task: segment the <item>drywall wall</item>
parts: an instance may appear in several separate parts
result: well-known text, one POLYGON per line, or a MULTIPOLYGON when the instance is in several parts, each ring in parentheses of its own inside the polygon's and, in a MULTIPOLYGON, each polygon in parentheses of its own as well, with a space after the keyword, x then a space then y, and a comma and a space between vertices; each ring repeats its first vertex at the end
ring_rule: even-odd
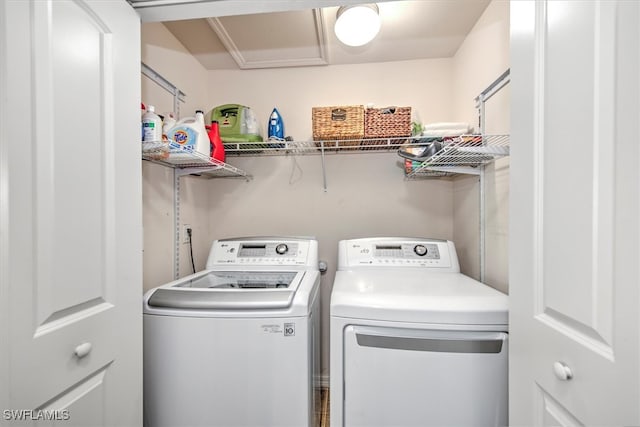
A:
POLYGON ((228 161, 253 173, 253 181, 216 179, 210 182, 210 226, 212 238, 252 235, 313 235, 319 240, 320 258, 328 262, 330 268, 321 278, 322 345, 323 376, 328 376, 329 346, 329 306, 331 290, 336 267, 338 240, 370 236, 421 236, 445 239, 452 239, 452 184, 451 180, 405 181, 398 156, 394 153, 384 154, 335 154, 326 156, 327 192, 323 188, 321 157, 314 155, 277 157, 232 158, 228 161))
POLYGON ((383 63, 291 68, 247 70, 238 71, 230 70, 211 71, 209 79, 210 83, 209 100, 211 107, 229 103, 237 103, 250 106, 256 115, 265 136, 269 115, 276 106, 284 119, 286 135, 304 141, 312 138, 311 108, 317 106, 350 105, 363 105, 372 104, 378 107, 394 106, 411 106, 413 119, 419 121, 447 121, 452 115, 452 59, 426 59, 383 63))
MULTIPOLYGON (((364 104, 412 106, 414 118, 422 122, 424 117, 436 121, 451 117, 451 59, 424 60, 382 64, 266 70, 206 72, 200 65, 161 23, 142 25, 142 61, 186 93, 186 102, 179 105, 183 117, 198 109, 208 110, 214 106, 226 103, 239 103, 250 105, 256 113, 266 134, 267 116, 276 105, 284 117, 286 133, 300 140, 311 139, 311 106, 364 104)), ((165 167, 145 162, 143 166, 144 230, 144 290, 171 281, 174 276, 174 214, 173 171, 165 167)), ((180 179, 180 224, 193 225, 194 258, 196 270, 204 268, 210 240, 217 237, 209 219, 210 180, 185 177, 180 179)), ((154 104, 159 113, 172 110, 173 98, 151 80, 142 76, 142 101, 154 104)), ((180 243, 178 276, 183 276, 192 272, 188 245, 180 243)), ((251 182, 258 189, 257 194, 269 195, 257 178, 251 182)), ((403 175, 399 166, 395 166, 397 185, 403 185, 403 175)), ((349 156, 353 165, 370 162, 357 156, 349 156)), ((390 163, 395 165, 400 158, 392 153, 385 155, 390 163)), ((233 235, 245 235, 247 231, 232 227, 233 235)), ((256 203, 269 203, 269 197, 256 198, 256 203)), ((252 175, 257 173, 250 168, 246 168, 252 175)), ((362 236, 376 232, 372 229, 362 236)), ((452 237, 449 226, 447 236, 452 237)), ((370 191, 361 187, 360 191, 370 191)))
MULTIPOLYGON (((174 258, 175 233, 174 222, 174 178, 172 169, 148 162, 143 162, 143 196, 144 260, 143 278, 145 290, 173 280, 175 267, 174 258)), ((203 109, 207 104, 207 73, 197 60, 179 43, 162 23, 142 24, 142 61, 180 89, 187 95, 184 103, 180 103, 181 117, 192 116, 196 109, 203 109)), ((203 254, 207 253, 210 242, 206 241, 209 234, 207 181, 194 179, 181 179, 181 185, 179 210, 180 222, 191 225, 194 230, 194 253, 198 254, 196 270, 204 268, 203 254)), ((142 102, 154 105, 158 113, 162 114, 173 110, 173 96, 167 92, 146 76, 142 76, 142 102)), ((192 271, 189 253, 189 245, 179 242, 180 256, 179 275, 184 276, 192 271)))
MULTIPOLYGON (((328 374, 329 346, 329 302, 337 258, 337 243, 342 239, 370 236, 420 236, 447 239, 453 239, 452 183, 448 180, 405 181, 400 157, 393 152, 381 154, 362 154, 340 154, 326 156, 327 192, 323 190, 321 159, 318 155, 276 157, 228 158, 229 162, 251 173, 255 177, 248 183, 236 180, 215 180, 210 187, 210 225, 211 239, 241 235, 312 235, 318 238, 321 258, 329 263, 329 269, 322 279, 321 301, 323 336, 323 374, 328 374)), ((302 141, 310 140, 312 135, 311 109, 316 106, 364 104, 410 106, 415 120, 443 121, 451 117, 451 59, 438 59, 386 63, 300 68, 210 72, 211 98, 216 104, 237 103, 251 106, 260 120, 265 134, 269 113, 276 105, 284 119, 286 134, 302 141)))
MULTIPOLYGON (((317 155, 294 156, 230 157, 228 162, 251 173, 253 180, 181 178, 180 222, 194 225, 194 256, 197 270, 203 269, 211 239, 249 235, 313 235, 319 239, 321 259, 329 261, 330 269, 322 278, 323 374, 328 374, 328 310, 337 254, 337 241, 341 239, 377 235, 427 236, 454 240, 461 254, 462 269, 476 276, 478 203, 477 177, 405 181, 396 153, 368 154, 333 154, 326 157, 327 191, 323 190, 321 158, 317 155)), ((425 123, 456 120, 475 122, 474 97, 508 67, 508 52, 502 56, 502 41, 494 40, 502 33, 491 30, 504 9, 504 2, 493 2, 455 58, 360 65, 283 69, 204 72, 161 24, 143 24, 143 61, 180 87, 188 96, 182 115, 198 108, 207 109, 226 103, 240 103, 253 107, 265 134, 269 112, 276 105, 284 117, 286 134, 305 141, 311 137, 311 106, 361 104, 413 106, 414 119, 425 123), (478 40, 496 48, 497 64, 476 52, 478 40)), ((173 277, 173 174, 169 168, 144 164, 145 289, 164 283, 173 277)), ((191 269, 186 245, 180 244, 180 276, 188 274, 191 269)), ((146 83, 143 87, 143 100, 152 99, 157 90, 146 83)), ((504 200, 500 199, 495 208, 501 212, 504 200)), ((505 40, 508 44, 508 19, 507 15, 505 40)))
MULTIPOLYGON (((473 123, 478 127, 478 116, 474 100, 483 90, 509 68, 509 1, 495 0, 487 8, 461 46, 453 59, 453 108, 455 120, 473 123)), ((509 190, 508 183, 509 165, 508 158, 500 160, 485 169, 485 283, 505 292, 508 292, 508 214, 509 190)), ((479 179, 473 176, 454 179, 454 237, 463 272, 478 280, 480 276, 480 249, 479 234, 480 220, 479 179)), ((509 134, 509 86, 507 86, 486 103, 485 134, 509 134)))

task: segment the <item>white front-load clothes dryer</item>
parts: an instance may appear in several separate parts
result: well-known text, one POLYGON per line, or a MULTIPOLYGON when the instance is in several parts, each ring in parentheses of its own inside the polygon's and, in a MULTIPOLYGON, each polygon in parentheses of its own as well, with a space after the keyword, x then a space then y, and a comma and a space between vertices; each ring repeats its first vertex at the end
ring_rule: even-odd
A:
POLYGON ((370 238, 339 241, 339 263, 332 291, 330 307, 330 415, 332 427, 506 426, 508 409, 508 303, 506 295, 460 273, 455 247, 451 241, 409 238, 370 238))
POLYGON ((316 239, 280 237, 217 240, 213 242, 205 270, 151 290, 144 296, 144 406, 145 424, 150 427, 241 426, 289 427, 314 426, 315 420, 316 380, 319 367, 319 293, 318 248, 316 239))

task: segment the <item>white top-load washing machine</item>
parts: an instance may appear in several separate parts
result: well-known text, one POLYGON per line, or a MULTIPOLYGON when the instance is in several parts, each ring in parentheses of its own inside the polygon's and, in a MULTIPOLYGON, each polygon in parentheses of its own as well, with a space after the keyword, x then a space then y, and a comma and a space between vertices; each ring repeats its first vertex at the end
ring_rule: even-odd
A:
POLYGON ((508 382, 508 352, 507 339, 508 303, 506 295, 460 273, 455 247, 451 241, 408 238, 368 238, 339 241, 339 263, 332 291, 330 310, 330 415, 332 427, 476 426, 507 426, 508 382))
POLYGON ((145 424, 151 427, 208 426, 313 426, 315 419, 314 403, 316 390, 314 382, 319 370, 319 293, 318 248, 316 239, 280 237, 261 238, 257 237, 213 241, 205 270, 151 290, 144 296, 144 402, 145 424))

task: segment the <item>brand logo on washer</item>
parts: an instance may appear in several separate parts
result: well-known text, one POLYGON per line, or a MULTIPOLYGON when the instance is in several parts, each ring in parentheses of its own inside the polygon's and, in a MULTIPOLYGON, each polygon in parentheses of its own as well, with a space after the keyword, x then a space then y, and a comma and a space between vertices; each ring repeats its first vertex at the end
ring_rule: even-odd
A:
POLYGON ((295 336, 295 323, 285 323, 284 326, 284 336, 295 336))

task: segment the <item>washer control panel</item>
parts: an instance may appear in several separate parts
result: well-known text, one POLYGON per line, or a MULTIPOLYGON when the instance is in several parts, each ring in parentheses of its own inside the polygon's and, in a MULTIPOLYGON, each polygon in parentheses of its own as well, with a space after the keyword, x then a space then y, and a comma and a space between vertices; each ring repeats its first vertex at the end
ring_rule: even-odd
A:
POLYGON ((391 240, 387 238, 377 240, 373 239, 355 239, 341 242, 341 248, 340 261, 350 266, 362 266, 417 267, 450 268, 454 265, 450 251, 453 243, 447 241, 410 239, 406 240, 391 240))
POLYGON ((272 266, 282 265, 307 265, 309 260, 310 244, 308 241, 300 240, 295 241, 273 240, 220 240, 213 243, 209 257, 209 263, 218 265, 222 264, 272 266))

